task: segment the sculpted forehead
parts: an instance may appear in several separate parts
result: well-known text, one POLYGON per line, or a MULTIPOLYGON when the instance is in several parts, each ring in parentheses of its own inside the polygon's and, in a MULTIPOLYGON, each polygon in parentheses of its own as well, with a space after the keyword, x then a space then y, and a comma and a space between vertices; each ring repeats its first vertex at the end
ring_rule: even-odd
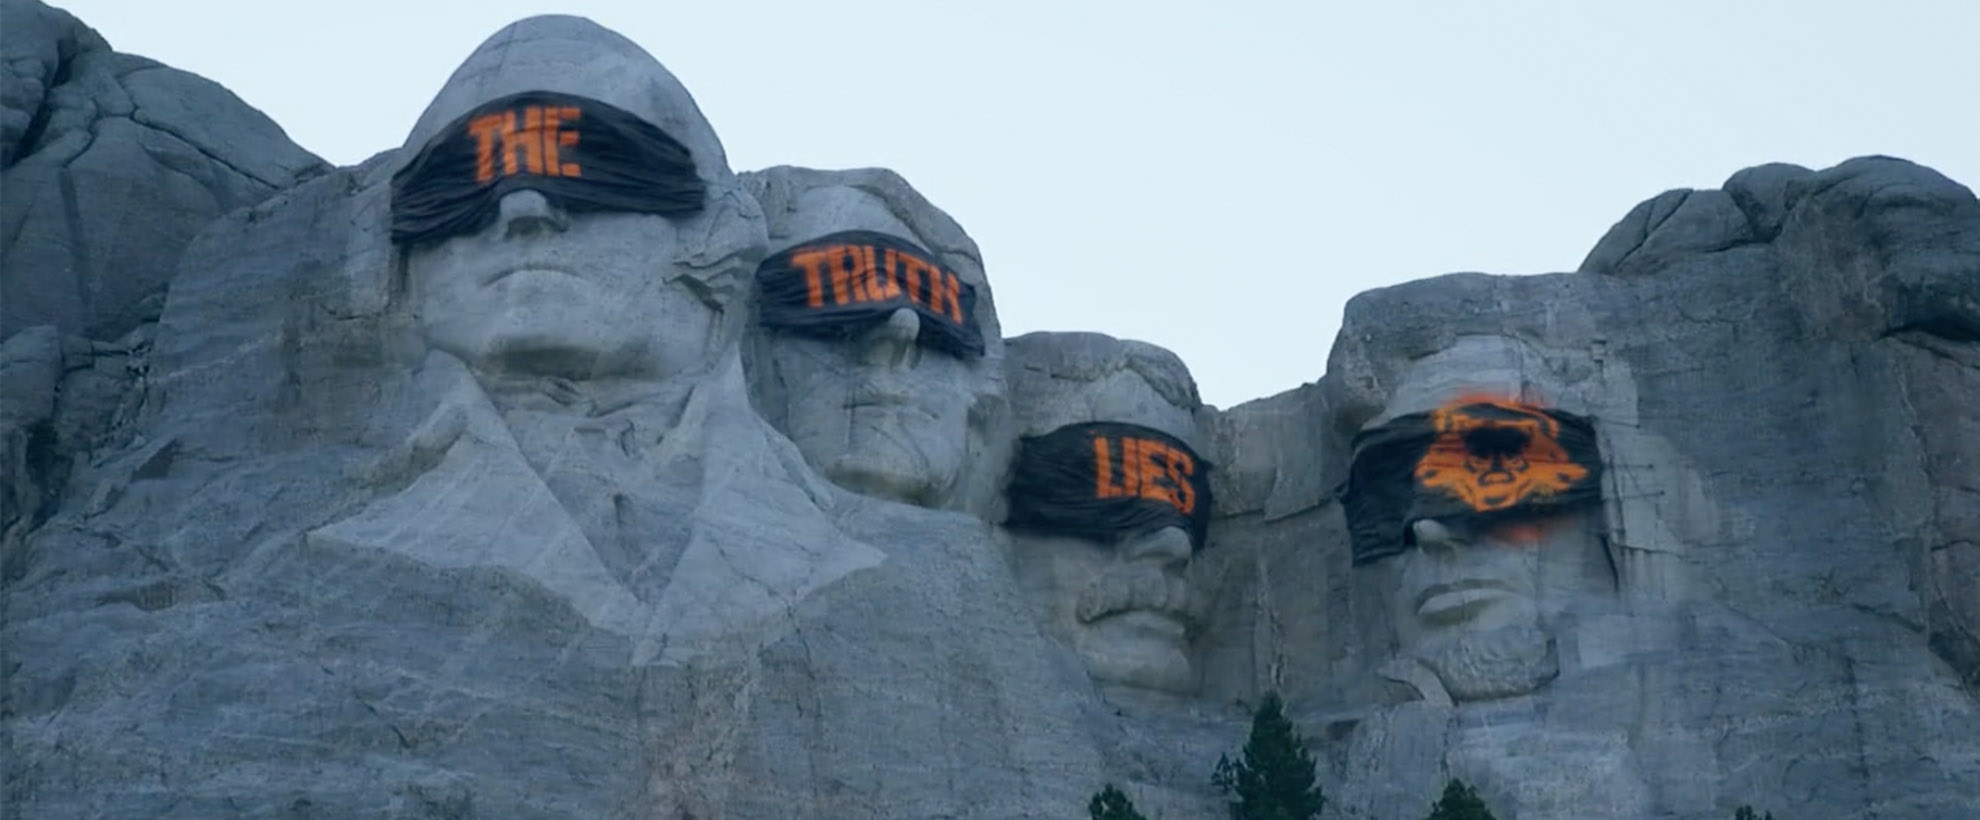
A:
POLYGON ((1146 343, 1093 333, 1034 333, 1008 340, 1006 351, 1009 378, 1021 435, 1039 435, 1069 424, 1097 421, 1126 422, 1154 428, 1196 446, 1194 412, 1200 405, 1193 380, 1184 364, 1169 351, 1146 343))
MULTIPOLYGON (((1194 434, 1193 414, 1187 409, 1171 404, 1140 373, 1131 370, 1113 373, 1100 382, 1090 383, 1084 392, 1090 397, 1091 421, 1112 420, 1138 424, 1164 432, 1195 446, 1200 444, 1194 434)), ((1077 423, 1070 419, 1066 423, 1077 423)))
POLYGON ((925 245, 908 225, 890 211, 884 202, 877 197, 849 187, 835 186, 805 190, 793 199, 794 207, 778 225, 780 237, 772 247, 778 251, 818 237, 845 230, 870 230, 888 234, 925 245))
POLYGON ((1410 363, 1404 368, 1383 413, 1370 424, 1380 424, 1402 415, 1432 410, 1463 395, 1480 393, 1541 403, 1574 412, 1585 410, 1560 404, 1569 397, 1538 349, 1520 340, 1502 336, 1464 336, 1449 347, 1410 363))
POLYGON ((786 247, 837 231, 860 229, 893 232, 926 248, 972 285, 987 288, 977 247, 957 223, 891 170, 877 168, 822 170, 785 165, 741 174, 745 187, 761 202, 771 238, 777 246, 786 247))
POLYGON ((702 179, 714 182, 730 176, 722 146, 685 87, 652 56, 628 39, 585 18, 565 15, 546 15, 519 20, 491 36, 457 68, 419 120, 406 141, 404 154, 409 158, 450 123, 483 103, 514 93, 537 90, 575 94, 597 99, 647 120, 690 148, 702 179))

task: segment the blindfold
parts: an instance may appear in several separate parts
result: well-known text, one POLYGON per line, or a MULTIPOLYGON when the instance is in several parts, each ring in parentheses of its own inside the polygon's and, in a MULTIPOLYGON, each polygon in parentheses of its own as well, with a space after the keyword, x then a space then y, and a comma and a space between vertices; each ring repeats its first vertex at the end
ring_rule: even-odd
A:
POLYGON ((567 211, 608 210, 682 217, 701 210, 706 192, 688 149, 653 125, 629 113, 596 100, 549 92, 526 92, 492 101, 454 121, 392 178, 392 238, 401 244, 433 241, 480 231, 497 218, 500 198, 516 190, 533 189, 567 211))
POLYGON ((1021 438, 1015 470, 1008 491, 1010 511, 1006 525, 1010 528, 1086 538, 1105 542, 1173 526, 1186 529, 1196 550, 1205 544, 1212 500, 1207 476, 1211 467, 1180 440, 1155 430, 1132 424, 1101 422, 1064 426, 1046 435, 1021 438))
POLYGON ((1410 526, 1421 519, 1456 520, 1478 526, 1561 511, 1600 499, 1601 459, 1590 419, 1506 400, 1465 400, 1429 412, 1404 416, 1356 436, 1350 477, 1337 492, 1350 528, 1353 563, 1361 564, 1404 551, 1411 543, 1410 526))
POLYGON ((765 326, 827 336, 882 322, 900 308, 913 309, 921 319, 918 344, 962 357, 982 355, 985 345, 975 318, 976 288, 932 261, 930 254, 912 243, 889 235, 870 231, 845 231, 808 242, 770 257, 758 269, 760 320, 765 326))

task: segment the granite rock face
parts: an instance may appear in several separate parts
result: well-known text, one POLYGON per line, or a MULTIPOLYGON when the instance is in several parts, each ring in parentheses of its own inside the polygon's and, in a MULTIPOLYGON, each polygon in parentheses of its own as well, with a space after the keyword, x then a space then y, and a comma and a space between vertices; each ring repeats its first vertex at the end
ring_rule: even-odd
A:
POLYGON ((773 253, 849 230, 885 233, 922 249, 976 293, 971 318, 985 340, 982 355, 955 355, 920 344, 922 316, 910 308, 898 308, 877 326, 851 325, 834 334, 800 333, 765 326, 755 313, 742 350, 755 406, 775 428, 792 440, 813 467, 847 490, 933 508, 966 510, 993 519, 1010 446, 1002 339, 994 297, 976 245, 953 219, 929 202, 896 173, 881 168, 835 171, 780 166, 742 175, 742 184, 763 207, 773 253))
POLYGON ((68 14, 33 0, 7 0, 1 5, 0 96, 0 339, 37 324, 52 324, 64 332, 108 342, 157 316, 180 251, 209 220, 326 169, 323 161, 292 143, 275 123, 215 83, 144 58, 116 52, 99 35, 68 14))
MULTIPOLYGON (((1103 685, 1193 695, 1200 678, 1189 657, 1189 635, 1201 629, 1206 601, 1188 575, 1198 546, 1182 517, 1165 526, 1117 527, 1100 534, 1012 526, 1012 563, 1048 630, 1063 643, 1078 648, 1092 678, 1103 685)), ((1170 437, 1195 453, 1188 461, 1190 473, 1214 470, 1203 454, 1206 448, 1201 428, 1209 416, 1186 365, 1172 353, 1154 345, 1093 333, 1037 332, 1009 340, 1007 365, 1018 432, 1024 436, 1047 436, 1067 426, 1098 422, 1131 425, 1170 437)), ((1154 493, 1172 501, 1169 510, 1213 508, 1213 500, 1189 485, 1187 494, 1154 493)), ((1089 439, 1111 451, 1120 450, 1123 465, 1138 461, 1125 455, 1130 434, 1089 439)), ((1081 482, 1074 500, 1095 492, 1090 483, 1081 482)), ((1107 473, 1096 473, 1093 480, 1116 484, 1107 473)))
POLYGON ((115 342, 96 342, 59 333, 52 325, 40 325, 17 333, 0 344, 0 577, 16 577, 21 569, 22 547, 28 534, 54 514, 78 459, 125 441, 143 393, 136 388, 147 366, 153 324, 144 324, 115 342))
MULTIPOLYGON (((999 336, 984 256, 957 223, 891 171, 778 168, 735 175, 687 90, 633 42, 575 17, 535 17, 504 28, 467 59, 399 150, 311 177, 210 222, 184 250, 158 320, 91 342, 61 304, 27 307, 0 356, 0 817, 1064 818, 1115 782, 1151 817, 1217 817, 1210 768, 1244 740, 1248 704, 1276 690, 1307 735, 1335 818, 1413 818, 1456 775, 1507 818, 1727 818, 1742 803, 1785 817, 1980 817, 1980 368, 1980 206, 1967 189, 1903 160, 1866 157, 1821 172, 1777 164, 1738 172, 1718 191, 1665 193, 1627 214, 1574 273, 1516 277, 1452 274, 1357 296, 1318 381, 1225 411, 1201 405, 1186 367, 1161 348, 1089 333, 999 336), (497 96, 545 81, 648 118, 690 147, 711 199, 693 218, 570 212, 529 190, 507 195, 492 226, 413 247, 390 241, 390 175, 446 123, 497 96), (1359 431, 1475 391, 1510 393, 1591 419, 1605 468, 1600 502, 1516 545, 1417 522, 1407 551, 1354 565, 1339 488, 1359 431), (1135 423, 1185 441, 1211 463, 1216 517, 1200 553, 1148 532, 1075 544, 1004 530, 1002 493, 1018 438, 1089 420, 1135 423), (982 359, 936 360, 899 321, 798 343, 761 327, 751 272, 771 252, 852 228, 897 234, 981 288, 982 359), (1533 606, 1425 639, 1429 583, 1514 579, 1533 606), (1163 642, 1093 628, 1082 602, 1109 597, 1186 621, 1163 642)), ((9 71, 21 18, 75 78, 114 56, 63 15, 9 5, 9 71)), ((12 177, 25 158, 10 153, 7 185, 27 202, 66 195, 63 176, 12 177)), ((21 223, 19 243, 69 247, 68 223, 21 223)), ((56 129, 2 121, 10 147, 56 129)), ((255 156, 261 136, 213 145, 255 156)))
MULTIPOLYGON (((1045 816, 1082 802, 1096 781, 1127 778, 1144 752, 1114 752, 1107 710, 1073 657, 1041 633, 1013 579, 997 530, 982 514, 876 500, 835 487, 754 410, 741 366, 747 274, 768 248, 763 211, 736 187, 705 124, 689 129, 714 206, 678 226, 655 217, 578 213, 548 232, 545 204, 524 197, 484 233, 402 253, 388 239, 390 155, 323 175, 214 222, 189 248, 133 392, 141 407, 112 427, 119 438, 77 458, 70 489, 10 554, 4 625, 8 804, 35 816, 174 817, 267 816, 542 817, 1045 816), (587 284, 615 295, 594 305, 646 304, 683 322, 613 325, 627 332, 709 328, 674 342, 704 344, 678 371, 602 375, 580 357, 512 357, 538 337, 610 344, 591 328, 512 326, 498 313, 481 315, 507 343, 461 356, 433 329, 464 302, 435 297, 433 259, 492 265, 544 254, 567 236, 589 243, 560 258, 587 284)), ((662 111, 693 112, 692 103, 638 47, 584 20, 530 18, 497 34, 455 75, 464 88, 502 89, 501 68, 562 62, 561 81, 597 99, 652 88, 662 111)), ((46 332, 9 347, 7 379, 48 391, 46 332)), ((954 224, 914 195, 907 224, 954 224)), ((475 106, 450 85, 435 106, 475 106)), ((46 401, 25 400, 22 419, 47 417, 46 401)))
POLYGON ((1325 377, 1314 386, 1226 411, 1222 439, 1234 464, 1279 442, 1291 413, 1309 420, 1315 477, 1261 467, 1230 476, 1220 541, 1239 589, 1225 591, 1226 626, 1250 622, 1216 644, 1250 669, 1215 682, 1237 695, 1258 680, 1279 683, 1332 751, 1343 816, 1405 816, 1447 775, 1477 784, 1496 810, 1522 817, 1718 817, 1747 802, 1786 816, 1966 817, 1980 810, 1980 711, 1975 711, 1972 549, 1980 340, 1980 207, 1969 190, 1913 163, 1873 156, 1820 172, 1778 165, 1740 171, 1719 191, 1665 193, 1632 211, 1591 252, 1582 273, 1521 277, 1456 274, 1366 293, 1351 301, 1325 377), (1439 675, 1395 674, 1397 557, 1351 567, 1339 507, 1327 492, 1344 479, 1351 438, 1428 378, 1454 385, 1514 383, 1553 406, 1594 417, 1608 474, 1599 529, 1615 601, 1571 611, 1529 642, 1552 653, 1558 673, 1528 693, 1479 699, 1435 696, 1439 675), (1455 351, 1514 349, 1487 362, 1455 351))

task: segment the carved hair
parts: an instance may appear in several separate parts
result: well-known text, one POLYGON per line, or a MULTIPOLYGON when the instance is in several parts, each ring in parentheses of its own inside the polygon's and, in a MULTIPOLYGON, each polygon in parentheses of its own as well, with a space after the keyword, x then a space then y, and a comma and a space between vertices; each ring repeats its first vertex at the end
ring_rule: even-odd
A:
MULTIPOLYGON (((1120 339, 1100 333, 1078 332, 1074 333, 1034 333, 1006 340, 1006 355, 1014 381, 1029 384, 1035 377, 1083 383, 1098 382, 1116 373, 1127 371, 1137 374, 1168 403, 1192 414, 1203 407, 1194 377, 1180 358, 1166 349, 1141 341, 1120 339)), ((1025 393, 1021 384, 1013 384, 1014 389, 1025 393)))

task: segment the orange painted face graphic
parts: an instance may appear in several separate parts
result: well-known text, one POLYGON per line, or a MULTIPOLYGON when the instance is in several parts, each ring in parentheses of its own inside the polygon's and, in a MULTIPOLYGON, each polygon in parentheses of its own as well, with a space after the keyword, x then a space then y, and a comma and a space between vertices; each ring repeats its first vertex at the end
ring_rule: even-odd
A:
POLYGON ((1431 422, 1436 437, 1414 468, 1414 477, 1423 488, 1445 491, 1478 512, 1504 510, 1530 500, 1559 494, 1588 475, 1587 469, 1573 461, 1559 441, 1559 423, 1538 408, 1513 401, 1493 399, 1463 399, 1432 411, 1431 422))

